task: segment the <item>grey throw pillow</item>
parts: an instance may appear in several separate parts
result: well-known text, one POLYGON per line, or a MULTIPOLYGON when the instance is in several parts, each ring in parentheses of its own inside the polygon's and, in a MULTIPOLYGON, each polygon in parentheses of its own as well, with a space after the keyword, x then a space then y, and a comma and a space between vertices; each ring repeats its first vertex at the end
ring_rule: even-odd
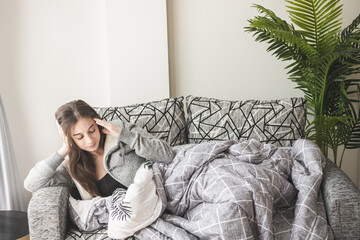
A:
POLYGON ((188 115, 188 139, 189 143, 197 143, 212 140, 244 140, 253 138, 266 143, 272 143, 278 146, 291 146, 296 139, 305 138, 306 110, 306 100, 303 98, 292 98, 268 101, 251 100, 243 101, 233 101, 202 97, 188 96, 186 100, 188 115))
POLYGON ((186 142, 185 129, 186 131, 185 123, 185 119, 183 105, 183 97, 179 97, 177 98, 169 98, 158 101, 126 106, 99 107, 95 107, 95 109, 99 114, 102 119, 109 121, 119 119, 124 122, 129 122, 134 123, 146 129, 150 133, 157 137, 165 140, 172 146, 182 144, 186 142))

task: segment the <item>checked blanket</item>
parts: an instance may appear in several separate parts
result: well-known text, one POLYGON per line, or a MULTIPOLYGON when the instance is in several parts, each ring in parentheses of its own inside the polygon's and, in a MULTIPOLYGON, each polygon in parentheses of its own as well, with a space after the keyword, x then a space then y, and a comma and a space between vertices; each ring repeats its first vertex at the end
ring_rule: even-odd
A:
POLYGON ((133 235, 140 239, 333 239, 332 231, 327 223, 324 207, 319 189, 325 160, 319 148, 309 140, 297 140, 293 147, 283 148, 276 147, 270 144, 263 144, 253 139, 245 142, 225 141, 210 142, 175 147, 176 157, 169 165, 153 163, 154 176, 158 194, 161 198, 165 213, 149 226, 133 235))
POLYGON ((137 172, 134 182, 127 191, 115 191, 111 197, 95 199, 88 201, 70 199, 70 217, 81 230, 92 230, 108 226, 108 237, 116 239, 132 236, 138 239, 230 239, 284 239, 334 239, 331 229, 327 224, 324 205, 322 201, 320 187, 325 159, 319 148, 309 140, 296 140, 293 147, 277 147, 254 140, 240 142, 232 141, 215 141, 177 146, 173 148, 176 154, 172 162, 168 164, 155 163, 151 166, 144 164, 137 172))

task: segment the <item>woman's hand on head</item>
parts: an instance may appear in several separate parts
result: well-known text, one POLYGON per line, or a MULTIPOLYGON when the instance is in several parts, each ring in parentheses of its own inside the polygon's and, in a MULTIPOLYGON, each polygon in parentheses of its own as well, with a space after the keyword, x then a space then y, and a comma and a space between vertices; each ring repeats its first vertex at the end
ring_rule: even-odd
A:
POLYGON ((64 158, 69 153, 70 149, 68 141, 68 139, 65 134, 62 128, 59 124, 57 120, 56 122, 56 127, 57 125, 59 135, 63 143, 63 145, 57 152, 64 158))
POLYGON ((121 130, 121 128, 116 125, 106 121, 96 118, 94 120, 96 123, 98 125, 102 127, 103 127, 102 132, 109 135, 113 136, 117 138, 119 137, 121 130))

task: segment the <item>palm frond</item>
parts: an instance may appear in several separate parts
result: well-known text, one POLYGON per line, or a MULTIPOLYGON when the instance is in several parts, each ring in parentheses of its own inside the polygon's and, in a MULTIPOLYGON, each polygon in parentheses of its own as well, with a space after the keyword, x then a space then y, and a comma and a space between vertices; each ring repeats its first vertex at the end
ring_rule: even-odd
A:
POLYGON ((360 24, 360 13, 352 22, 350 25, 343 29, 343 31, 341 33, 341 42, 346 42, 351 34, 355 31, 359 32, 359 28, 358 28, 360 24))
POLYGON ((351 125, 351 129, 348 131, 351 131, 351 135, 349 140, 348 141, 343 144, 345 144, 345 148, 350 149, 360 148, 360 119, 356 119, 358 120, 356 121, 351 125))
MULTIPOLYGON (((253 32, 255 37, 257 35, 256 41, 268 41, 272 40, 278 43, 282 43, 282 46, 290 47, 294 47, 295 49, 304 53, 304 55, 307 55, 311 57, 315 56, 317 53, 314 49, 309 46, 307 42, 301 34, 295 31, 294 27, 285 21, 278 17, 272 11, 261 6, 256 4, 252 6, 265 16, 258 16, 254 18, 256 19, 249 20, 250 26, 245 28, 247 32, 253 32)), ((276 47, 272 46, 267 50, 272 50, 276 47)), ((276 46, 280 46, 279 44, 276 46)))
POLYGON ((328 0, 309 0, 305 1, 293 0, 286 0, 290 5, 287 6, 291 21, 301 29, 303 34, 311 45, 321 53, 329 53, 334 49, 338 42, 338 38, 333 37, 341 33, 341 20, 339 17, 342 11, 342 5, 338 5, 340 0, 326 1, 328 0))

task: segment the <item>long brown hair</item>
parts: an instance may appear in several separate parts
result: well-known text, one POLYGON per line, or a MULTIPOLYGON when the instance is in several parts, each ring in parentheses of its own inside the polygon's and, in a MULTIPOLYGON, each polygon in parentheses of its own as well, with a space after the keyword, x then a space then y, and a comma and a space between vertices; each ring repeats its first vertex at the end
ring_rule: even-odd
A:
MULTIPOLYGON (((71 136, 71 129, 77 122, 80 118, 84 118, 88 117, 92 118, 100 118, 97 112, 88 104, 82 100, 74 100, 63 105, 59 107, 55 113, 55 117, 57 121, 63 130, 66 137, 67 137, 70 150, 69 153, 69 161, 68 168, 72 177, 77 180, 80 185, 87 191, 94 196, 99 196, 100 194, 96 182, 97 182, 95 165, 92 157, 90 153, 79 148, 71 136)), ((101 137, 99 147, 103 147, 104 145, 105 134, 99 129, 101 137)))

